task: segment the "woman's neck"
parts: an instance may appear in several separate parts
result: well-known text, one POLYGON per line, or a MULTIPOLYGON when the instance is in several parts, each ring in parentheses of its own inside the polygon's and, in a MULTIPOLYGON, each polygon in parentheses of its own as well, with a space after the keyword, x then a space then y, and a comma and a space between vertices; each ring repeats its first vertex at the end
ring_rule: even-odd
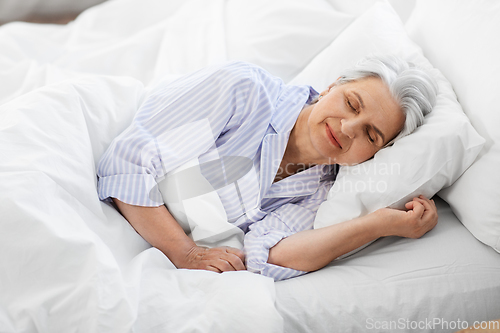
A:
POLYGON ((316 159, 312 156, 310 146, 310 139, 309 128, 307 122, 311 111, 314 105, 308 105, 302 109, 290 134, 286 149, 275 178, 274 182, 278 181, 299 172, 307 169, 317 164, 316 159))

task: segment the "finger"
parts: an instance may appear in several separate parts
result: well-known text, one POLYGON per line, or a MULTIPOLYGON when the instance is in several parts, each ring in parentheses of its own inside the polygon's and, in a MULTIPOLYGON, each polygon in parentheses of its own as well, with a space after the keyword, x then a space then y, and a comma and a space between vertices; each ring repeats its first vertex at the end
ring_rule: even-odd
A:
POLYGON ((222 258, 218 258, 220 259, 214 261, 212 265, 218 268, 221 272, 232 271, 236 271, 236 269, 226 260, 222 258))
POLYGON ((417 216, 421 218, 422 217, 425 210, 424 206, 418 201, 414 201, 413 210, 413 211, 417 216))
POLYGON ((420 203, 424 206, 425 210, 431 210, 432 208, 430 201, 427 199, 422 199, 419 197, 420 198, 415 198, 413 199, 420 203))
POLYGON ((414 198, 414 200, 419 202, 425 206, 427 207, 428 205, 430 208, 430 202, 428 200, 420 198, 421 197, 416 197, 418 198, 414 198))
POLYGON ((430 205, 435 207, 435 205, 434 200, 429 198, 429 199, 422 195, 421 196, 420 194, 419 199, 421 199, 429 203, 430 205))
POLYGON ((210 265, 206 267, 206 270, 211 271, 218 273, 222 273, 223 272, 216 267, 211 265, 210 265))
POLYGON ((419 199, 423 201, 422 202, 426 208, 429 212, 433 212, 437 214, 437 208, 433 199, 428 199, 421 195, 420 197, 419 195, 419 199))
POLYGON ((235 269, 233 270, 244 270, 246 269, 244 264, 244 260, 243 262, 240 257, 232 253, 228 253, 226 259, 230 265, 235 269))
POLYGON ((430 208, 432 209, 426 209, 423 214, 421 218, 422 222, 425 223, 426 227, 428 228, 426 232, 432 229, 437 224, 438 214, 437 216, 437 211, 435 207, 430 208))
POLYGON ((405 205, 405 208, 409 210, 413 209, 413 201, 409 201, 411 202, 407 202, 405 205))
POLYGON ((437 209, 436 204, 435 206, 435 202, 432 198, 430 201, 433 206, 433 207, 437 209))
POLYGON ((245 257, 244 252, 236 248, 228 247, 226 247, 226 251, 229 253, 231 253, 239 257, 243 263, 245 261, 245 257))

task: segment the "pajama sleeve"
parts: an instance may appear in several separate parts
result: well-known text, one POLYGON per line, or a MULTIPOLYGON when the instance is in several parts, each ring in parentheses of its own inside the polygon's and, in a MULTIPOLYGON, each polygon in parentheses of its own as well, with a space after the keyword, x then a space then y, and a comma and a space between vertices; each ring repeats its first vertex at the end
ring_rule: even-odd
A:
POLYGON ((270 213, 262 220, 251 225, 244 239, 244 247, 247 270, 273 278, 275 281, 282 280, 306 274, 307 272, 280 266, 268 263, 269 250, 284 238, 301 231, 306 230, 313 229, 314 220, 319 206, 326 198, 329 190, 331 186, 331 182, 324 182, 319 188, 317 192, 295 203, 289 203, 282 206, 270 213))

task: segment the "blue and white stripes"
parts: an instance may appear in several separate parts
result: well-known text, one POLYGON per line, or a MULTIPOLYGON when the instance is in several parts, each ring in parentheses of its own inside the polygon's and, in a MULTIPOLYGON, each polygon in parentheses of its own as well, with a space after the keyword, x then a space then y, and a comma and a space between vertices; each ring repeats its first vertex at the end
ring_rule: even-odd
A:
POLYGON ((298 276, 306 273, 306 272, 283 267, 267 263, 270 248, 271 248, 284 238, 300 231, 311 229, 313 228, 314 219, 319 206, 327 197, 332 181, 324 181, 315 194, 301 199, 295 203, 288 203, 283 205, 271 212, 262 220, 249 226, 250 231, 246 233, 244 243, 247 269, 251 271, 272 277, 277 281, 298 276))
POLYGON ((100 198, 115 197, 129 204, 144 206, 158 206, 162 204, 161 195, 151 187, 155 180, 188 161, 205 153, 217 145, 218 154, 228 156, 238 151, 238 156, 246 156, 254 154, 266 129, 261 127, 257 133, 253 130, 242 130, 238 127, 252 127, 256 124, 268 123, 273 113, 261 111, 272 108, 271 101, 276 98, 281 89, 281 85, 258 81, 253 78, 255 70, 252 66, 234 63, 220 68, 211 67, 182 78, 170 84, 160 84, 148 97, 137 113, 131 126, 114 140, 101 159, 98 168, 100 198), (209 124, 210 132, 206 132, 206 127, 200 128, 198 121, 209 124), (238 144, 223 145, 229 139, 238 140, 238 144), (262 89, 266 83, 272 89, 266 90, 262 89), (255 144, 242 145, 246 142, 255 144))
MULTIPOLYGON (((132 205, 155 207, 164 204, 157 184, 168 173, 196 158, 201 165, 228 157, 237 157, 250 162, 251 171, 239 179, 216 189, 226 212, 228 220, 246 231, 249 226, 256 223, 245 241, 249 248, 247 261, 251 270, 280 279, 294 276, 299 273, 286 273, 278 268, 265 265, 269 247, 296 230, 311 228, 315 213, 319 205, 326 197, 332 181, 321 181, 322 177, 330 171, 330 167, 316 166, 273 184, 273 180, 285 150, 289 135, 303 106, 316 97, 317 93, 309 86, 290 86, 256 66, 241 62, 233 62, 218 66, 209 67, 181 78, 171 83, 161 83, 152 91, 138 111, 131 125, 113 141, 98 164, 98 191, 101 201, 113 197, 132 205)), ((225 169, 222 163, 223 177, 229 177, 234 170, 225 169)))

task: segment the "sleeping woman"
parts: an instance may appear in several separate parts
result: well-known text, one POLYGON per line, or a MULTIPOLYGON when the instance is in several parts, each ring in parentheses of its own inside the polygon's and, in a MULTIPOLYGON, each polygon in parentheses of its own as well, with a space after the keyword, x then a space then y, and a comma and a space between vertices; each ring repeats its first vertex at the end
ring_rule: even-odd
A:
MULTIPOLYGON (((436 99, 437 85, 428 73, 394 56, 370 56, 345 72, 332 84, 319 94, 309 86, 288 85, 259 67, 244 62, 233 62, 206 68, 167 84, 159 84, 144 101, 130 126, 114 140, 101 159, 98 168, 98 191, 101 200, 112 201, 120 212, 146 241, 164 253, 176 267, 221 272, 247 269, 279 280, 290 278, 322 268, 336 258, 380 237, 393 235, 418 239, 437 224, 437 211, 433 201, 421 196, 407 203, 405 210, 385 208, 359 218, 320 229, 313 229, 315 214, 333 184, 338 166, 362 163, 384 148, 410 133, 423 122, 424 116, 431 111, 436 99), (229 221, 245 232, 243 251, 230 247, 200 247, 188 236, 166 207, 156 183, 170 172, 196 157, 201 163, 230 156, 244 158, 250 166, 238 186, 231 184, 215 189, 229 221)), ((224 177, 240 172, 241 165, 234 163, 223 170, 224 177)))

